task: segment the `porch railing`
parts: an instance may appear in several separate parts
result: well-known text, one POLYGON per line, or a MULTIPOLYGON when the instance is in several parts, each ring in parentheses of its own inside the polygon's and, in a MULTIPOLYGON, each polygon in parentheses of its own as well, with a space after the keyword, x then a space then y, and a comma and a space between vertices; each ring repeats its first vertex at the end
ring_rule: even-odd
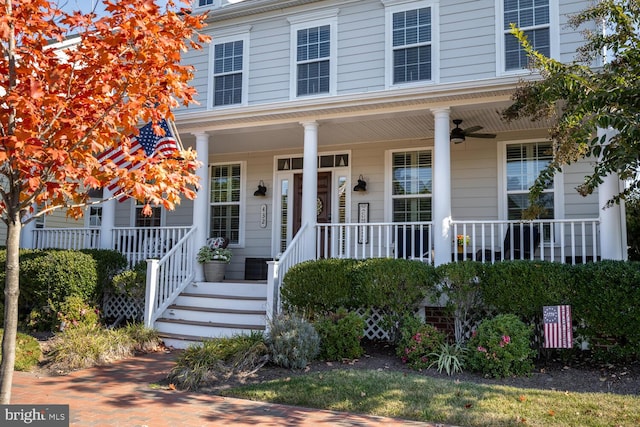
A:
POLYGON ((113 229, 113 248, 126 256, 129 261, 129 265, 133 266, 142 261, 149 259, 160 259, 172 249, 175 244, 183 239, 186 234, 190 232, 192 226, 180 226, 178 227, 119 227, 113 229))
POLYGON ((317 224, 316 229, 317 243, 316 252, 318 258, 353 258, 357 259, 386 257, 414 259, 431 263, 433 242, 432 224, 428 222, 380 223, 373 223, 317 224))
POLYGON ((196 258, 192 236, 195 234, 196 227, 192 227, 178 239, 161 259, 152 259, 147 262, 147 278, 145 298, 145 307, 144 322, 146 327, 152 327, 159 316, 177 297, 188 284, 193 280, 195 275, 193 263, 196 258))
POLYGON ((94 228, 42 228, 33 230, 33 249, 45 249, 49 248, 74 250, 98 248, 100 244, 100 229, 94 228))
POLYGON ((313 244, 313 236, 308 224, 304 224, 296 234, 285 251, 279 256, 277 260, 269 263, 267 286, 267 318, 273 318, 280 310, 280 287, 284 276, 291 267, 306 260, 305 248, 313 244))
POLYGON ((489 262, 518 259, 543 260, 574 264, 592 261, 600 259, 599 230, 599 219, 549 219, 547 220, 519 221, 452 221, 452 261, 468 259, 489 262), (462 245, 457 247, 456 236, 461 236, 462 245))

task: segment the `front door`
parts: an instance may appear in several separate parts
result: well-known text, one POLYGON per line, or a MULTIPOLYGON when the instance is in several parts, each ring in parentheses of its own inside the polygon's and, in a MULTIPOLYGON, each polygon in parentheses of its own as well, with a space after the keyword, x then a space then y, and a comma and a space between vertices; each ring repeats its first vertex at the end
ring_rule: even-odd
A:
MULTIPOLYGON (((331 196, 330 192, 331 186, 331 172, 319 172, 317 180, 317 223, 331 223, 331 196)), ((294 174, 294 184, 295 194, 294 198, 293 235, 295 235, 301 226, 302 198, 302 174, 294 174)))

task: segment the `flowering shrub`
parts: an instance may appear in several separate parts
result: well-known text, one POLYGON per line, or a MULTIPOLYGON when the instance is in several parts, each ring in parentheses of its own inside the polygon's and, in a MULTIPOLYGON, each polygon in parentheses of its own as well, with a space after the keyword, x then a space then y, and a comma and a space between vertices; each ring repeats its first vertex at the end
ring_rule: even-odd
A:
POLYGON ((199 249, 197 256, 197 262, 202 264, 203 263, 213 261, 222 261, 229 264, 233 255, 231 250, 227 249, 229 243, 229 239, 221 237, 217 238, 211 238, 207 240, 207 244, 199 249))
POLYGON ((457 245, 459 246, 463 246, 465 244, 469 245, 470 241, 470 237, 467 235, 463 235, 461 234, 456 236, 457 245))
POLYGON ((478 371, 486 375, 498 378, 516 375, 529 375, 533 368, 532 359, 536 353, 531 348, 530 343, 532 328, 526 325, 513 314, 504 314, 482 322, 472 336, 468 343, 467 366, 473 370, 478 371))
POLYGON ((429 324, 422 323, 423 320, 413 317, 404 318, 400 327, 400 339, 396 348, 396 354, 407 364, 412 368, 418 370, 428 368, 438 358, 437 353, 441 347, 445 340, 445 335, 435 327, 429 324))

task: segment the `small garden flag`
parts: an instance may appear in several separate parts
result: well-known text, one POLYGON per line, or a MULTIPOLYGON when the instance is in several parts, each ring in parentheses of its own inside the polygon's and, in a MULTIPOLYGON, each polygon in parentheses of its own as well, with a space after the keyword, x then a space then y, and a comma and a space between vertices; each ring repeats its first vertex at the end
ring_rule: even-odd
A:
POLYGON ((543 309, 544 336, 545 337, 544 348, 572 348, 573 344, 572 330, 571 307, 568 305, 560 305, 558 306, 544 306, 543 309))

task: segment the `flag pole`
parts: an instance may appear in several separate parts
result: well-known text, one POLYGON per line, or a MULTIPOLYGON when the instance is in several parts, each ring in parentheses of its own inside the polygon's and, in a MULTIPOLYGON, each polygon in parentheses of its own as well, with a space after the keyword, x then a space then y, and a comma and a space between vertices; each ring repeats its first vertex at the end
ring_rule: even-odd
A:
POLYGON ((167 119, 167 123, 175 138, 181 151, 184 151, 184 147, 181 140, 176 126, 173 120, 167 119))

